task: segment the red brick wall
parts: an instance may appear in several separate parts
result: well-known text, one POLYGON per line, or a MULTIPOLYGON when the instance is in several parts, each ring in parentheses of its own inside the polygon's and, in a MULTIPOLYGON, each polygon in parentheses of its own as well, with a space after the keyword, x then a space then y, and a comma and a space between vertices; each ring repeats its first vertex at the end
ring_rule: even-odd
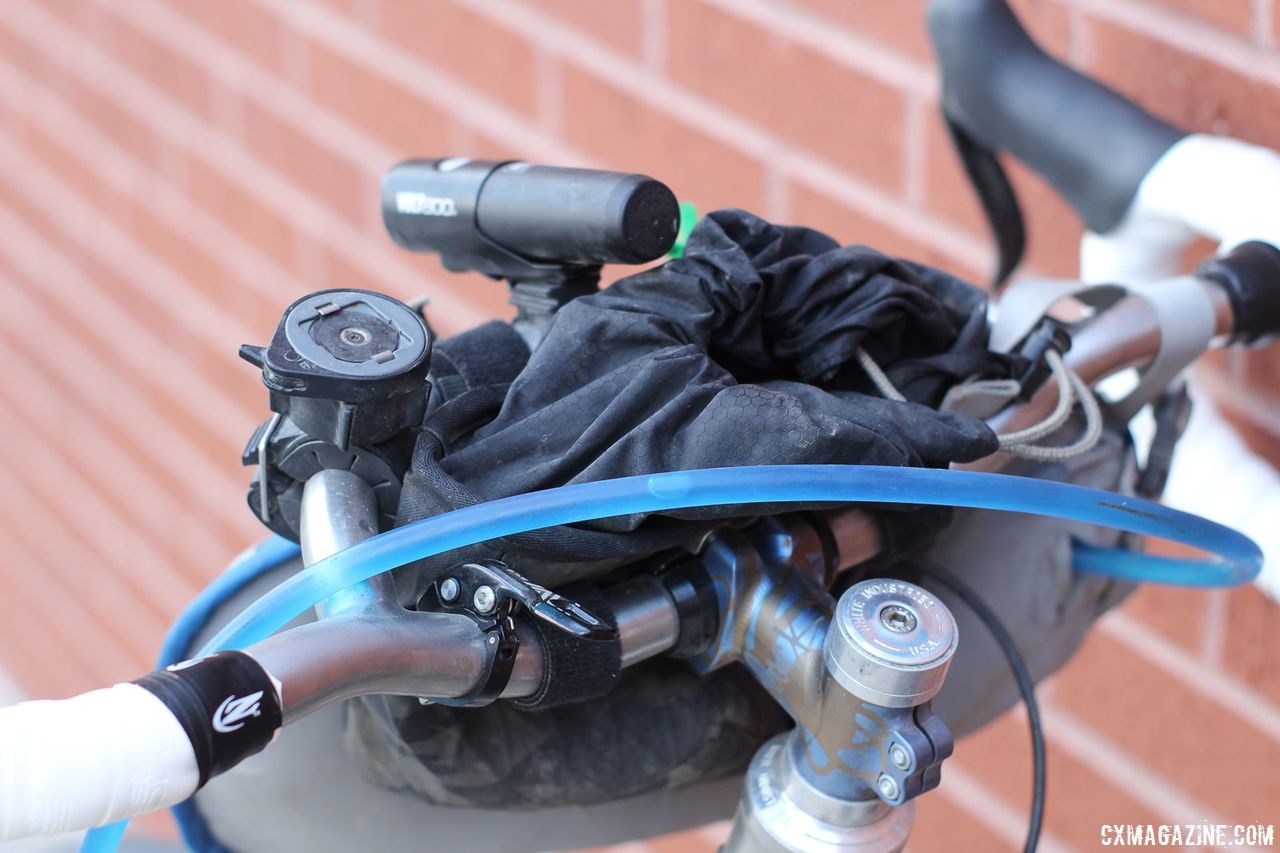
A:
MULTIPOLYGON (((385 167, 409 155, 496 155, 649 171, 704 209, 733 204, 982 277, 991 263, 985 232, 937 117, 937 84, 921 18, 924 0, 339 0, 306 3, 281 0, 5 0, 0 15, 0 352, 6 368, 0 387, 0 589, 0 661, 34 694, 60 696, 137 674, 151 660, 168 619, 238 550, 261 534, 242 502, 247 473, 236 464, 241 445, 266 407, 255 373, 233 356, 238 343, 265 341, 283 304, 314 288, 350 285, 433 299, 433 320, 447 333, 507 311, 500 285, 444 275, 435 262, 393 249, 378 222, 376 183, 385 167)), ((1051 737, 1048 836, 1068 846, 1093 847, 1102 821, 1275 821, 1280 800, 1280 619, 1275 608, 1250 589, 1227 593, 1145 590, 1100 630, 1063 674, 1043 688, 1051 737)), ((1178 123, 1280 145, 1280 17, 1272 0, 1025 0, 1016 5, 1046 46, 1178 123)), ((922 800, 916 849, 976 849, 1015 845, 1023 831, 1029 776, 1023 721, 1015 713, 959 747, 941 791, 922 800)), ((1280 401, 1275 352, 1216 360, 1209 376, 1264 448, 1280 448, 1280 401)), ((1045 273, 1072 274, 1080 223, 1035 177, 1014 169, 1030 216, 1032 266, 1045 273)), ((713 849, 707 832, 644 849, 713 849)))

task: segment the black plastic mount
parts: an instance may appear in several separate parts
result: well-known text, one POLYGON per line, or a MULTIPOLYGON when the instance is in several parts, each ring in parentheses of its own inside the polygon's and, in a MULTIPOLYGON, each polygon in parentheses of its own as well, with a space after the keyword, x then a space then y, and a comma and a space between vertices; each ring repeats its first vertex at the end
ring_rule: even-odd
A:
POLYGON ((358 290, 331 290, 314 293, 296 301, 286 310, 268 347, 242 346, 240 356, 261 369, 263 381, 270 392, 270 408, 296 425, 302 432, 345 451, 352 445, 368 446, 379 443, 421 420, 427 397, 426 377, 430 364, 432 338, 421 316, 404 304, 381 294, 358 290))
POLYGON ((1070 350, 1072 342, 1070 333, 1062 323, 1052 317, 1044 317, 1021 342, 1017 354, 1025 361, 1027 368, 1016 378, 1020 386, 1019 399, 1028 402, 1051 375, 1051 369, 1045 355, 1051 350, 1063 355, 1070 350))
POLYGON ((242 462, 260 468, 247 496, 252 510, 271 531, 296 540, 303 483, 319 470, 332 467, 350 471, 368 482, 377 496, 380 528, 388 528, 394 520, 403 476, 409 464, 413 438, 425 412, 430 389, 427 379, 433 340, 421 315, 393 298, 362 290, 330 290, 313 293, 294 302, 284 313, 268 347, 242 346, 240 355, 261 370, 275 417, 259 426, 243 452, 242 462))

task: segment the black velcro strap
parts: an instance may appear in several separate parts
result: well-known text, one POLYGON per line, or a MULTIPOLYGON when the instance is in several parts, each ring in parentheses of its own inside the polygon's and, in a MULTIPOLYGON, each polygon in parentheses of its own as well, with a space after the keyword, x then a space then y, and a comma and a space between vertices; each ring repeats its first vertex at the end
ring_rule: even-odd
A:
POLYGON ((958 124, 944 114, 947 127, 968 176, 976 191, 993 234, 998 250, 997 268, 992 281, 993 290, 998 291, 1021 261, 1026 248, 1026 233, 1023 215, 1014 190, 1003 167, 994 152, 983 146, 958 124))
POLYGON ((243 652, 230 651, 153 672, 133 682, 157 696, 181 724, 193 747, 199 770, 199 786, 265 748, 273 739, 283 722, 281 702, 275 685, 268 674, 257 661, 243 652))
POLYGON ((432 380, 440 401, 453 399, 468 390, 489 385, 507 386, 515 379, 528 361, 530 354, 528 345, 509 323, 493 321, 436 343, 432 355, 432 380))
MULTIPOLYGON (((585 640, 558 629, 539 619, 529 619, 525 622, 537 632, 542 651, 543 667, 542 683, 537 693, 513 702, 516 707, 528 710, 541 710, 601 697, 611 691, 618 680, 621 669, 621 644, 619 639, 608 641, 585 640)), ((576 603, 592 615, 616 629, 616 618, 603 593, 594 584, 576 583, 555 591, 576 603)))

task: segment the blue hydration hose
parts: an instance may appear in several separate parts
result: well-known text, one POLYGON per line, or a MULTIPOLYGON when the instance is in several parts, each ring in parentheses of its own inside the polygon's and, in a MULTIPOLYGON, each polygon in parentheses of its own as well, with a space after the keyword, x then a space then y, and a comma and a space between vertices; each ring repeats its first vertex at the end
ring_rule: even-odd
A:
MULTIPOLYGON (((710 506, 789 503, 803 504, 853 502, 951 506, 1039 514, 1171 540, 1217 555, 1220 559, 1174 558, 1091 546, 1083 552, 1083 569, 1149 582, 1217 586, 1233 586, 1255 578, 1262 568, 1262 552, 1248 537, 1222 525, 1142 499, 1086 487, 1010 475, 923 468, 850 465, 785 465, 719 468, 646 475, 570 485, 491 501, 418 521, 375 536, 302 570, 250 605, 203 647, 199 656, 261 642, 320 601, 352 585, 415 561, 481 542, 542 528, 618 516, 710 506)), ((123 831, 119 823, 90 831, 81 850, 85 853, 113 851, 123 831)))

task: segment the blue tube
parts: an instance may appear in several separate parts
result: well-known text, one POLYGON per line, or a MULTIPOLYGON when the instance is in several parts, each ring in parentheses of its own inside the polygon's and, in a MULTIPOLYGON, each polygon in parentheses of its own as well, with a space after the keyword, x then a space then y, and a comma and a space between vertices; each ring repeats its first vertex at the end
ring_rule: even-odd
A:
POLYGON ((209 622, 216 610, 237 594, 246 586, 264 574, 278 567, 283 563, 298 556, 300 548, 297 544, 278 536, 272 536, 239 557, 186 607, 170 627, 158 657, 158 667, 162 668, 190 658, 196 636, 209 622))
MULTIPOLYGON (((1029 513, 1072 520, 1180 542, 1216 554, 1223 559, 1176 559, 1135 554, 1124 562, 1133 579, 1162 583, 1183 583, 1190 577, 1198 585, 1233 585, 1251 580, 1262 568, 1262 551, 1247 537, 1222 525, 1154 503, 1097 489, 1009 475, 935 469, 848 465, 738 466, 646 475, 566 486, 505 498, 432 517, 380 534, 328 558, 291 577, 246 609, 205 645, 200 654, 248 646, 267 638, 313 605, 350 586, 411 562, 480 542, 541 528, 637 513, 660 512, 703 506, 784 503, 863 502, 952 506, 1029 513)), ((108 827, 90 832, 81 851, 101 853, 115 849, 112 841, 93 837, 108 827)), ((1096 570, 1116 561, 1100 552, 1083 560, 1096 570)))
POLYGON ((283 582, 224 627, 206 646, 201 654, 247 646, 267 638, 312 605, 351 585, 419 559, 485 541, 535 529, 623 515, 707 506, 770 503, 866 502, 941 505, 1021 512, 1062 518, 1180 542, 1219 555, 1223 560, 1180 559, 1133 554, 1132 567, 1143 566, 1140 580, 1177 584, 1192 576, 1202 585, 1234 585, 1254 578, 1262 568, 1262 554, 1256 544, 1242 534, 1214 522, 1141 499, 1090 488, 1016 476, 936 469, 849 465, 796 465, 792 466, 747 466, 645 475, 566 486, 497 500, 422 520, 381 534, 320 562, 283 582))

